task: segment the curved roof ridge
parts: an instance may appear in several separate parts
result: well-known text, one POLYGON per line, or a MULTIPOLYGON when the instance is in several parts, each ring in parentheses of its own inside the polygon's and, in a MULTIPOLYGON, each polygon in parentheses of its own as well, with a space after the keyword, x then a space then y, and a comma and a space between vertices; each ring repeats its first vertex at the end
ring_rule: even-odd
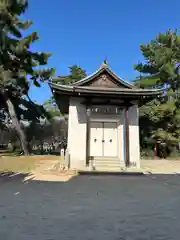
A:
POLYGON ((96 77, 100 74, 105 70, 106 71, 119 83, 123 85, 128 88, 138 88, 133 85, 127 82, 123 79, 119 77, 116 73, 111 70, 109 66, 105 63, 103 63, 96 71, 82 79, 72 84, 74 86, 81 86, 86 83, 90 82, 92 79, 96 77))
POLYGON ((86 79, 87 81, 90 77, 91 78, 99 72, 101 68, 97 68, 99 69, 89 75, 80 80, 79 80, 76 82, 72 83, 72 85, 78 85, 82 83, 82 85, 85 81, 86 83, 86 79))
POLYGON ((135 85, 129 83, 122 78, 118 76, 115 72, 111 70, 112 69, 108 67, 107 70, 111 72, 112 75, 113 73, 114 77, 118 78, 119 81, 124 84, 130 87, 131 88, 136 88, 136 86, 133 86, 135 85))

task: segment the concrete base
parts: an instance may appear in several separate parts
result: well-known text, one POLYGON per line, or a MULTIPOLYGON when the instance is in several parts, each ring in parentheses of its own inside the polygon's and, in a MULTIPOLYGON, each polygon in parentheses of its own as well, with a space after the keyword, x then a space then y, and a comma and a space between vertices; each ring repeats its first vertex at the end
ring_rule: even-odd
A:
POLYGON ((137 176, 141 176, 145 174, 142 172, 128 172, 118 171, 120 172, 114 171, 78 171, 79 175, 120 175, 118 176, 123 175, 137 176))

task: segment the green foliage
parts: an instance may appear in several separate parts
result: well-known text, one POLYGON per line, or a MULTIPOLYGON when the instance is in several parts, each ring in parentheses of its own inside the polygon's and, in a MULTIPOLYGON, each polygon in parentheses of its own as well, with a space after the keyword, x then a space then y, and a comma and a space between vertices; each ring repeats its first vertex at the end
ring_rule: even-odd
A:
MULTIPOLYGON (((174 91, 180 87, 180 36, 177 31, 168 30, 166 33, 159 33, 157 37, 148 44, 144 44, 140 46, 140 48, 145 60, 145 63, 140 63, 135 65, 135 69, 144 75, 142 78, 144 82, 149 82, 149 86, 170 86, 174 91)), ((138 82, 142 80, 140 78, 138 82)))
POLYGON ((52 55, 48 53, 38 52, 31 52, 30 46, 33 42, 39 39, 38 34, 35 32, 27 36, 23 36, 24 30, 28 28, 32 23, 31 21, 21 21, 19 16, 26 11, 28 5, 28 1, 22 0, 15 0, 13 1, 1 1, 0 8, 1 17, 0 26, 0 80, 1 92, 7 92, 11 96, 15 96, 20 97, 23 95, 27 94, 30 86, 30 82, 34 82, 35 86, 40 86, 40 82, 47 80, 51 77, 54 72, 54 69, 44 69, 38 70, 37 67, 47 64, 48 58, 52 55))
POLYGON ((135 65, 135 69, 140 72, 140 77, 136 79, 135 83, 138 87, 147 88, 153 88, 162 87, 165 89, 163 95, 159 98, 147 104, 140 109, 140 121, 141 143, 142 148, 150 148, 151 150, 156 138, 162 142, 166 142, 171 149, 175 146, 180 142, 180 101, 179 97, 180 85, 180 36, 177 31, 168 30, 166 33, 159 33, 155 40, 152 40, 149 44, 141 45, 140 47, 145 60, 145 62, 135 65))
MULTIPOLYGON (((53 83, 62 84, 64 85, 73 83, 78 81, 82 79, 87 76, 86 71, 79 66, 77 65, 73 65, 69 67, 69 74, 65 76, 59 76, 55 78, 52 79, 52 81, 53 83)), ((44 102, 44 104, 43 104, 48 113, 53 117, 57 116, 61 116, 62 115, 59 110, 59 109, 56 104, 56 100, 55 102, 54 97, 51 97, 51 98, 44 102)))
POLYGON ((14 0, 16 1, 1 1, 0 8, 1 17, 0 26, 0 71, 1 75, 0 78, 1 92, 4 91, 8 92, 11 95, 21 96, 27 93, 29 89, 29 84, 31 80, 37 87, 42 82, 49 79, 53 73, 55 69, 37 70, 37 67, 47 64, 48 59, 51 54, 47 53, 32 52, 30 49, 30 45, 35 41, 39 39, 38 34, 35 32, 27 36, 23 36, 24 30, 28 28, 32 23, 31 21, 21 21, 19 17, 27 9, 28 3, 27 1, 19 0, 20 1, 14 0))
POLYGON ((86 71, 79 66, 77 65, 73 65, 69 67, 69 74, 65 76, 59 76, 57 77, 52 80, 54 83, 65 84, 70 84, 72 83, 80 80, 87 76, 86 71))
POLYGON ((152 149, 148 148, 146 149, 145 147, 141 152, 141 158, 148 159, 152 159, 150 160, 154 159, 155 155, 154 156, 154 151, 152 149))
POLYGON ((0 110, 6 112, 14 125, 14 127, 18 133, 21 140, 22 145, 24 145, 23 150, 27 152, 25 149, 25 135, 23 134, 23 130, 19 121, 22 119, 26 119, 29 121, 36 121, 41 115, 45 115, 45 111, 42 107, 35 104, 31 101, 28 94, 32 82, 35 86, 40 87, 41 83, 52 78, 54 71, 54 69, 45 69, 41 68, 47 64, 50 53, 38 52, 33 52, 31 48, 31 44, 39 39, 38 35, 35 31, 29 35, 25 36, 24 32, 32 25, 32 21, 22 21, 20 17, 27 10, 28 4, 28 0, 2 0, 0 3, 0 75, 0 98, 1 102, 0 106, 0 110), (26 96, 29 101, 25 100, 26 96))
POLYGON ((152 102, 148 104, 147 104, 140 109, 140 118, 141 127, 142 127, 144 131, 149 132, 150 136, 155 139, 160 139, 163 141, 169 142, 171 144, 175 144, 179 142, 180 124, 180 110, 176 108, 176 106, 175 101, 171 100, 165 101, 167 102, 162 103, 156 100, 152 102), (148 124, 147 126, 147 122, 141 120, 142 119, 144 120, 145 116, 149 120, 148 124))
POLYGON ((60 110, 59 109, 55 102, 53 97, 51 97, 51 98, 45 101, 43 105, 44 108, 51 118, 61 116, 60 110))

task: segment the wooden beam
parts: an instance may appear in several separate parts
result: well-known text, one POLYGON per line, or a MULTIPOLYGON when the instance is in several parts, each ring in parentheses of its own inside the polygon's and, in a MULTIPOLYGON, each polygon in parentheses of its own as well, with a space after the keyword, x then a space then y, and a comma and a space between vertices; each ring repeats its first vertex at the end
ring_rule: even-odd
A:
POLYGON ((86 166, 89 166, 90 148, 90 108, 89 110, 88 106, 86 106, 86 166))
POLYGON ((126 153, 126 157, 125 162, 127 167, 130 166, 130 154, 129 149, 130 151, 129 145, 130 147, 129 140, 129 119, 128 115, 129 107, 126 107, 125 110, 125 139, 126 153))
POLYGON ((109 105, 122 107, 129 106, 130 102, 130 101, 125 100, 121 100, 115 99, 111 100, 106 98, 95 99, 93 99, 93 100, 88 98, 84 100, 80 103, 86 105, 90 106, 88 105, 109 105))

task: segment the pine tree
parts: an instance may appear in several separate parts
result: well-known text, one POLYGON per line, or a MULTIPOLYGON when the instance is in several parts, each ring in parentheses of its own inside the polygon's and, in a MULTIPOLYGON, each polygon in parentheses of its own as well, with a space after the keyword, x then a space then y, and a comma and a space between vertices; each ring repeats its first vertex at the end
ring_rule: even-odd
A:
POLYGON ((70 84, 80 80, 86 77, 87 76, 86 71, 79 66, 77 65, 73 65, 69 67, 69 74, 64 76, 59 76, 53 79, 54 84, 55 83, 63 84, 67 85, 65 84, 70 84))
MULTIPOLYGON (((62 76, 58 76, 52 79, 52 82, 57 84, 61 84, 65 85, 73 83, 78 81, 86 77, 87 76, 86 71, 79 66, 77 65, 73 65, 69 67, 69 74, 67 75, 62 76)), ((61 114, 58 107, 57 108, 56 102, 53 95, 52 97, 51 97, 51 98, 45 101, 43 105, 44 107, 50 115, 50 116, 54 117, 56 116, 60 116, 61 114)))
POLYGON ((158 139, 162 142, 166 142, 170 147, 176 145, 180 140, 180 110, 179 106, 180 76, 180 36, 177 31, 168 30, 166 33, 159 33, 155 40, 152 40, 149 44, 141 45, 140 48, 145 60, 145 62, 135 65, 135 69, 140 72, 141 76, 135 81, 137 86, 145 88, 164 88, 164 94, 159 98, 147 104, 140 109, 140 129, 143 134, 141 137, 142 146, 145 141, 149 141, 151 139, 158 139))
POLYGON ((177 31, 168 30, 166 33, 159 33, 155 40, 152 40, 149 44, 141 45, 140 48, 145 60, 145 63, 140 63, 135 65, 135 69, 140 72, 144 76, 141 76, 137 84, 141 84, 145 86, 154 87, 170 87, 173 91, 177 91, 180 87, 180 36, 177 31))
POLYGON ((22 127, 20 123, 20 117, 17 112, 17 107, 16 103, 25 96, 29 97, 28 93, 30 86, 30 82, 33 82, 38 88, 40 85, 40 83, 50 78, 54 70, 53 69, 41 70, 37 70, 37 66, 46 65, 49 57, 52 54, 46 53, 32 52, 30 49, 30 45, 35 41, 39 39, 37 33, 35 32, 27 36, 24 36, 24 31, 29 28, 32 23, 31 21, 22 21, 20 17, 21 14, 24 14, 28 6, 28 0, 2 0, 0 3, 0 100, 2 104, 4 109, 7 109, 9 115, 13 125, 20 139, 21 144, 24 154, 29 154, 27 144, 26 137, 22 127))

